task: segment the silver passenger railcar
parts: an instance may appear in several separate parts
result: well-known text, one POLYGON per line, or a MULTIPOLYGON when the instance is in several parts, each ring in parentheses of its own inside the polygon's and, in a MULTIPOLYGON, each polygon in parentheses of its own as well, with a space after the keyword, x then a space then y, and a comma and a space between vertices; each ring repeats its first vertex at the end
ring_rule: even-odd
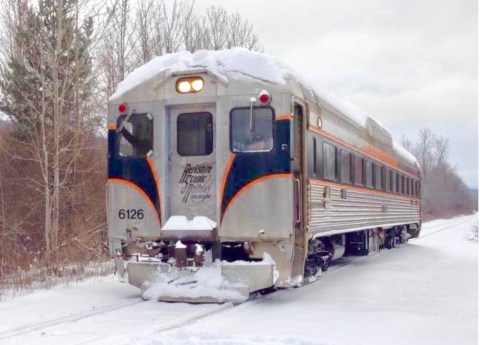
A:
MULTIPOLYGON (((198 288, 196 279, 184 280, 203 268, 214 265, 229 284, 222 286, 236 288, 246 298, 250 292, 272 288, 298 286, 316 277, 335 259, 345 255, 366 255, 418 236, 420 229, 420 171, 415 158, 395 143, 387 130, 376 120, 348 110, 308 87, 289 69, 271 57, 241 49, 216 52, 200 51, 193 54, 185 52, 156 58, 127 77, 110 100, 108 120, 108 177, 107 202, 110 248, 120 275, 136 286, 146 288, 158 275, 182 272, 182 286, 188 283, 191 290, 198 288)), ((230 300, 224 295, 207 296, 201 293, 184 297, 166 288, 158 297, 165 300, 212 301, 230 300)), ((174 286, 178 276, 164 283, 174 286)))

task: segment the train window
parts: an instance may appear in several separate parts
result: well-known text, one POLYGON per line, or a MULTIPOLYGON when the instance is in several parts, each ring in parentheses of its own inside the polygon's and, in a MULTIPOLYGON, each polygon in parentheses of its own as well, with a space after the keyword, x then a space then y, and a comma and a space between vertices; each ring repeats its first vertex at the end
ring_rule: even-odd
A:
POLYGON ((213 150, 213 115, 207 112, 200 113, 188 113, 180 114, 177 118, 177 150, 179 155, 184 156, 198 156, 209 155, 213 150))
POLYGON ((405 178, 406 182, 406 194, 409 195, 410 195, 410 186, 411 182, 410 178, 405 178))
POLYGON ((402 175, 400 175, 400 186, 399 190, 401 194, 405 194, 405 177, 402 175))
POLYGON ((387 171, 386 167, 382 166, 381 169, 381 177, 382 181, 381 182, 381 186, 382 190, 387 190, 388 186, 387 179, 387 171))
POLYGON ((149 114, 132 114, 125 123, 126 115, 120 116, 117 120, 118 128, 122 129, 118 132, 116 150, 120 156, 129 157, 146 157, 147 153, 153 149, 153 117, 149 114))
POLYGON ((313 150, 312 148, 313 156, 313 174, 316 175, 317 173, 317 142, 316 138, 312 138, 313 150))
POLYGON ((354 161, 354 168, 355 172, 354 175, 355 184, 358 185, 365 185, 364 177, 365 161, 364 159, 358 156, 355 156, 354 161))
POLYGON ((351 183, 351 154, 348 152, 344 150, 340 150, 340 178, 341 182, 351 183))
POLYGON ((326 142, 323 142, 323 177, 326 179, 335 180, 336 178, 336 150, 337 150, 335 146, 330 144, 326 142))
POLYGON ((372 188, 374 185, 374 163, 372 162, 367 161, 366 164, 365 174, 366 178, 365 177, 366 185, 366 186, 372 188))
POLYGON ((387 168, 386 167, 385 178, 385 190, 390 192, 391 190, 391 170, 387 168))
POLYGON ((231 152, 267 152, 273 150, 273 109, 268 107, 254 107, 252 114, 250 107, 246 108, 236 108, 231 111, 231 152))
POLYGON ((374 180, 374 184, 376 189, 381 189, 382 187, 382 181, 381 166, 377 164, 374 164, 375 174, 374 180))
POLYGON ((397 171, 396 176, 396 192, 399 194, 401 194, 401 177, 399 173, 397 171))
POLYGON ((397 174, 396 172, 392 170, 391 173, 391 182, 390 180, 391 187, 391 191, 394 193, 398 192, 397 191, 397 183, 396 185, 397 174))

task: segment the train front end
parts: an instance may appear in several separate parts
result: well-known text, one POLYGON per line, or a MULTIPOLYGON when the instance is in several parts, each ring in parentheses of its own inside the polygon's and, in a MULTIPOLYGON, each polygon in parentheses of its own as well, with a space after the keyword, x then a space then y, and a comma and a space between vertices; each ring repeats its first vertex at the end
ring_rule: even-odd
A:
MULTIPOLYGON (((279 96, 273 105, 271 98, 260 100, 265 83, 254 79, 246 83, 231 81, 207 68, 186 68, 180 72, 164 71, 144 80, 126 80, 129 84, 111 98, 109 107, 108 136, 108 175, 107 204, 110 248, 120 278, 142 289, 143 297, 169 301, 202 302, 244 302, 251 292, 289 284, 292 229, 292 205, 284 201, 292 198, 292 177, 290 173, 289 138, 289 119, 285 116, 280 120, 273 108, 289 109, 289 97, 279 96)), ((270 92, 278 92, 279 87, 270 82, 270 92)))

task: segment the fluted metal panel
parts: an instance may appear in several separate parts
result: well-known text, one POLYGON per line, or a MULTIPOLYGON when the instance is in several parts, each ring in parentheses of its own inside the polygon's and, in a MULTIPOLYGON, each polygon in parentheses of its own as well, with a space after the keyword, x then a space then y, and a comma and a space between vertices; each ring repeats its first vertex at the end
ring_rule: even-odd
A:
POLYGON ((420 218, 420 207, 419 202, 415 203, 416 200, 392 195, 383 195, 370 192, 368 190, 362 191, 349 189, 346 185, 346 198, 342 198, 342 188, 330 186, 330 196, 325 199, 325 190, 326 186, 316 183, 310 183, 308 187, 308 219, 309 231, 313 233, 318 233, 345 232, 375 227, 390 226, 393 224, 405 224, 418 223, 420 218))

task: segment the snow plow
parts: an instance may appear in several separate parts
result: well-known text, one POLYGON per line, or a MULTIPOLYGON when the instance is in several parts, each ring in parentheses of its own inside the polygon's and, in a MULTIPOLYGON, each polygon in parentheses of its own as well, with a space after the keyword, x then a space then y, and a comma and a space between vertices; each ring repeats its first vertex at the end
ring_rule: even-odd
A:
POLYGON ((275 264, 269 255, 265 253, 261 260, 251 261, 238 260, 231 262, 218 259, 212 260, 213 243, 207 241, 213 233, 215 224, 204 217, 196 217, 191 221, 187 221, 185 217, 173 216, 162 229, 162 240, 143 240, 137 237, 130 236, 125 247, 131 250, 135 247, 139 250, 150 250, 149 254, 138 254, 128 257, 117 256, 117 266, 122 265, 121 274, 127 279, 130 284, 141 288, 143 299, 154 299, 167 302, 207 303, 220 303, 231 302, 235 304, 246 302, 252 292, 270 288, 275 284, 275 264))

